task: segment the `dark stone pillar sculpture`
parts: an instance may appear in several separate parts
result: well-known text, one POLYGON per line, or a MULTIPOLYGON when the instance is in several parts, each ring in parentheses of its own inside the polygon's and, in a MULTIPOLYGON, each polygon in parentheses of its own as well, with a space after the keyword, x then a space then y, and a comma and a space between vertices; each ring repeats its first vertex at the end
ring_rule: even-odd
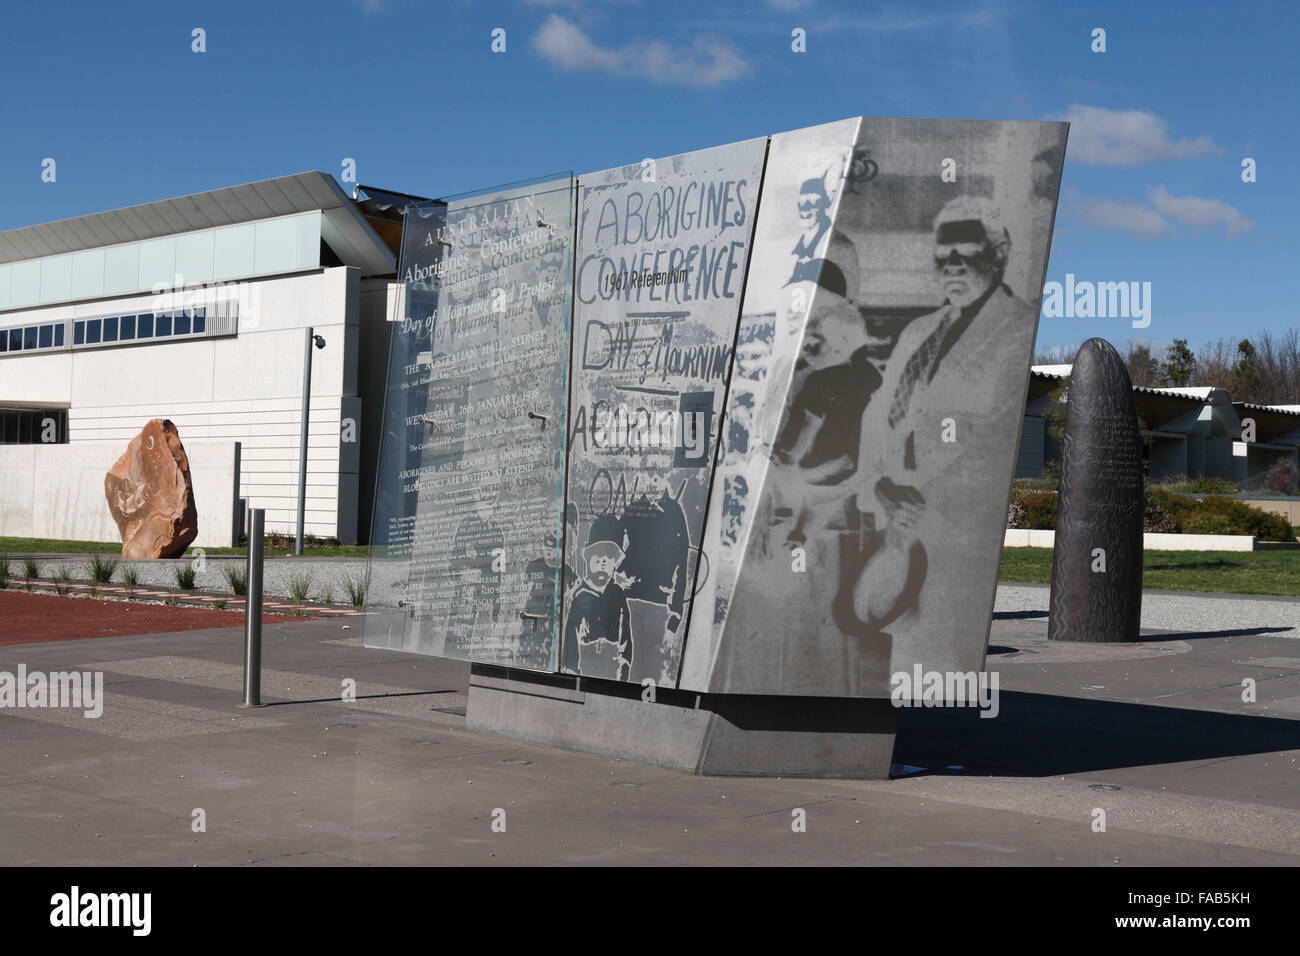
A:
POLYGON ((1083 343, 1074 360, 1066 403, 1061 482, 1057 509, 1048 640, 1084 642, 1136 642, 1139 636, 1143 561, 1143 483, 1142 450, 1130 378, 1123 359, 1108 342, 1095 337, 1083 343))

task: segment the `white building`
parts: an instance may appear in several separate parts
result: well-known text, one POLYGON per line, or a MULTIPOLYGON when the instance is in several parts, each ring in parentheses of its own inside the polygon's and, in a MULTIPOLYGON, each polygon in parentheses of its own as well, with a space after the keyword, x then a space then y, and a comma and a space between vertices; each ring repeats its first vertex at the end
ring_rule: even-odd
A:
MULTIPOLYGON (((349 198, 330 175, 311 172, 0 233, 0 444, 0 477, 8 488, 0 507, 0 536, 42 534, 28 495, 40 499, 53 463, 74 461, 87 472, 83 493, 69 494, 56 510, 64 515, 60 537, 83 537, 78 529, 104 527, 103 473, 150 418, 171 419, 185 444, 236 443, 237 498, 267 510, 267 530, 295 530, 305 329, 312 326, 327 346, 314 352, 309 427, 305 532, 350 543, 367 537, 381 415, 401 216, 391 203, 349 198), (93 454, 69 457, 80 445, 95 446, 93 454)), ((200 520, 225 532, 226 501, 199 502, 200 520)))
MULTIPOLYGON (((1159 388, 1134 386, 1133 391, 1138 414, 1150 431, 1149 476, 1155 482, 1203 477, 1221 478, 1245 486, 1259 483, 1270 467, 1281 459, 1300 464, 1300 406, 1262 406, 1233 401, 1225 389, 1210 387, 1159 388)), ((1072 365, 1032 366, 1016 474, 1018 478, 1039 477, 1047 460, 1061 457, 1059 443, 1050 437, 1045 417, 1054 403, 1053 392, 1070 373, 1072 365)))

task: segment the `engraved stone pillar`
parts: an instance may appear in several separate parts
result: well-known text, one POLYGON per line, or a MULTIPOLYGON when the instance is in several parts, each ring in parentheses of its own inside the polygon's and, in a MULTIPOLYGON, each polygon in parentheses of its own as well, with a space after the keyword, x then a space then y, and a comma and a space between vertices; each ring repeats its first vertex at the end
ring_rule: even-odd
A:
POLYGON ((1066 404, 1061 483, 1057 511, 1048 640, 1086 642, 1136 642, 1139 636, 1143 561, 1143 491, 1142 450, 1131 383, 1124 361, 1108 342, 1094 337, 1083 344, 1075 357, 1066 404))

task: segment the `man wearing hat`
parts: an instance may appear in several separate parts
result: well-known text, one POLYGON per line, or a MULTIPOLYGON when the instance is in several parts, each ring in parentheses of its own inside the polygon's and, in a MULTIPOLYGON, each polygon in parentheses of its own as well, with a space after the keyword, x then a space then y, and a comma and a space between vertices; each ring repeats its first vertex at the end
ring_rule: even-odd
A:
POLYGON ((947 545, 957 541, 982 540, 970 502, 1005 495, 1005 487, 994 487, 1005 437, 1023 406, 1023 380, 1018 376, 997 373, 1008 350, 1029 352, 1035 327, 1034 307, 1015 296, 1003 281, 1012 242, 998 208, 988 199, 963 195, 946 204, 935 219, 931 269, 937 292, 944 298, 940 309, 912 320, 904 329, 884 370, 883 381, 862 422, 856 503, 866 527, 880 536, 847 559, 834 617, 847 633, 876 633, 906 615, 924 612, 929 582, 943 589, 942 599, 959 607, 969 586, 972 607, 986 581, 957 559, 969 553, 947 545))
POLYGON ((633 647, 628 606, 624 590, 614 579, 614 575, 625 554, 626 533, 619 519, 607 513, 596 518, 592 525, 583 555, 586 570, 582 582, 572 596, 567 614, 562 664, 564 671, 585 676, 622 680, 627 679, 633 658, 633 647))

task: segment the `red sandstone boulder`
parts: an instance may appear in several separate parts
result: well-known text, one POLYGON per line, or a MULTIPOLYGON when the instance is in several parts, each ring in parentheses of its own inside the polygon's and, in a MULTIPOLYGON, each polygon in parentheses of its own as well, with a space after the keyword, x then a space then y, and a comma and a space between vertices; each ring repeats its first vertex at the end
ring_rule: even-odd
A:
POLYGON ((172 421, 155 419, 148 422, 105 476, 105 491, 111 513, 122 537, 124 558, 163 558, 180 557, 197 536, 197 516, 187 456, 172 421))

